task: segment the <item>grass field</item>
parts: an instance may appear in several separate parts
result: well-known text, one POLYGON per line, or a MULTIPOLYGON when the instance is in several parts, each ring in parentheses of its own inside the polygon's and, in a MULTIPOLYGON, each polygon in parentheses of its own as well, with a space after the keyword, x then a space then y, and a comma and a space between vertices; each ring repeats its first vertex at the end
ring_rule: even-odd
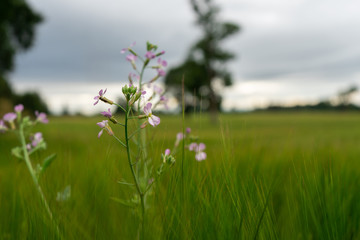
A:
MULTIPOLYGON (((181 158, 179 154, 175 166, 165 175, 152 196, 153 207, 146 210, 146 239, 360 239, 360 113, 249 113, 237 115, 222 115, 219 124, 213 126, 206 115, 187 116, 186 122, 207 146, 207 160, 200 162, 195 161, 193 153, 187 152, 184 161, 184 195, 181 194, 181 158)), ((94 124, 102 118, 52 118, 48 125, 38 126, 48 144, 48 149, 33 158, 34 162, 52 153, 57 153, 57 158, 41 178, 41 185, 62 231, 63 239, 136 239, 139 220, 133 210, 112 200, 112 197, 127 199, 133 191, 130 187, 116 183, 121 179, 131 180, 125 152, 121 146, 105 133, 99 140, 97 134, 100 128, 94 124), (71 184, 71 198, 64 202, 56 202, 56 193, 71 184)), ((49 220, 24 163, 12 156, 9 150, 18 144, 14 134, 0 134, 0 239, 56 239, 54 227, 49 220)), ((160 125, 155 128, 147 127, 151 154, 154 163, 161 162, 160 156, 164 149, 173 147, 177 131, 181 131, 181 116, 164 116, 160 125)))

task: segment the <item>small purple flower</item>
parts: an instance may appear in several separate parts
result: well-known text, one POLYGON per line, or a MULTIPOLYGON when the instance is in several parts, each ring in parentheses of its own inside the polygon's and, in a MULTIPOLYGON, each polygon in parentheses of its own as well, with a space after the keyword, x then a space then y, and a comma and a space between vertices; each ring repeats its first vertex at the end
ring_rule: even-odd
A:
POLYGON ((107 90, 106 88, 104 92, 102 88, 99 92, 99 95, 94 97, 94 100, 96 100, 94 104, 92 105, 96 105, 99 101, 102 96, 103 98, 104 93, 105 94, 107 90))
POLYGON ((189 128, 186 128, 186 133, 189 134, 191 133, 191 128, 187 127, 189 128))
POLYGON ((197 143, 191 143, 189 146, 189 150, 191 151, 195 151, 195 148, 196 150, 198 146, 197 143))
POLYGON ((100 138, 101 134, 102 136, 103 131, 106 126, 106 125, 108 122, 108 120, 103 120, 102 122, 98 122, 97 125, 102 128, 100 132, 98 134, 98 138, 100 138))
MULTIPOLYGON (((200 143, 199 145, 196 145, 195 149, 194 149, 196 153, 195 158, 197 161, 201 161, 206 159, 207 156, 205 152, 202 151, 205 150, 206 147, 204 143, 200 143)), ((189 149, 190 151, 190 147, 189 145, 189 149)))
POLYGON ((154 59, 156 56, 153 52, 149 51, 145 54, 145 56, 146 58, 150 60, 150 59, 154 59))
POLYGON ((133 55, 134 54, 130 54, 126 56, 126 60, 130 62, 135 62, 137 60, 137 56, 133 55))
POLYGON ((102 115, 106 117, 111 118, 112 116, 112 114, 109 107, 108 111, 105 111, 101 112, 102 115))
POLYGON ((150 102, 145 105, 144 110, 143 110, 148 119, 149 124, 155 127, 156 126, 160 124, 160 118, 152 114, 152 109, 151 111, 152 103, 150 103, 150 102))
POLYGON ((184 138, 183 133, 179 132, 181 133, 178 133, 176 137, 178 141, 179 139, 179 141, 182 140, 184 138))
POLYGON ((20 113, 23 111, 24 107, 22 104, 19 104, 14 107, 15 112, 20 113))
POLYGON ((165 76, 166 74, 166 72, 162 69, 157 69, 158 75, 161 76, 165 76))
POLYGON ((30 151, 31 149, 32 148, 30 143, 29 142, 26 146, 27 150, 30 151))
POLYGON ((183 133, 179 132, 178 134, 177 132, 176 139, 175 146, 178 146, 180 142, 184 137, 183 133))
POLYGON ((158 61, 157 61, 160 67, 166 67, 167 65, 167 61, 163 60, 160 58, 158 58, 158 61))
POLYGON ((99 125, 98 126, 102 128, 98 134, 98 137, 99 139, 102 134, 104 129, 108 132, 109 135, 114 135, 114 134, 112 130, 108 124, 108 120, 104 120, 95 124, 99 125))
POLYGON ((171 152, 170 149, 166 149, 165 152, 165 156, 170 155, 171 152))
POLYGON ((35 111, 35 114, 37 118, 36 117, 36 121, 38 121, 42 123, 46 124, 50 121, 47 119, 47 115, 45 113, 41 112, 40 113, 37 111, 35 111))
POLYGON ((2 133, 6 131, 8 129, 4 123, 4 121, 2 120, 0 120, 0 133, 2 133))
POLYGON ((9 122, 9 123, 14 121, 16 119, 17 115, 15 113, 11 112, 10 113, 6 113, 3 117, 3 120, 9 122))
POLYGON ((195 159, 198 161, 202 161, 206 159, 207 157, 206 153, 204 152, 199 152, 195 155, 195 159))
POLYGON ((32 138, 31 136, 31 142, 32 140, 31 144, 34 148, 35 147, 42 141, 43 141, 42 133, 41 132, 37 132, 37 134, 36 132, 32 138))
POLYGON ((165 108, 165 109, 169 109, 168 105, 166 104, 168 104, 168 100, 170 100, 165 96, 164 95, 160 97, 160 100, 163 104, 165 108))
POLYGON ((126 60, 130 62, 134 70, 136 70, 136 65, 135 61, 137 60, 137 56, 133 55, 134 54, 129 54, 126 58, 126 60))
POLYGON ((155 90, 153 91, 160 95, 162 94, 163 90, 162 88, 156 85, 154 85, 153 89, 155 90))
POLYGON ((134 46, 135 46, 136 42, 134 41, 128 48, 124 48, 119 52, 122 54, 129 50, 130 49, 134 46))

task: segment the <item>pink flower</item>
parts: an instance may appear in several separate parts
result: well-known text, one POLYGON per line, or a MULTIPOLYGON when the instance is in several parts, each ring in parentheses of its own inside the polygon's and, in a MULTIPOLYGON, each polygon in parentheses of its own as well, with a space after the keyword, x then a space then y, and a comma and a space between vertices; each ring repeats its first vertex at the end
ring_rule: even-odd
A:
POLYGON ((156 85, 154 85, 153 89, 155 90, 153 91, 160 95, 162 94, 163 90, 162 88, 156 85))
POLYGON ((98 134, 98 137, 99 139, 102 134, 104 129, 108 132, 109 135, 113 135, 113 131, 112 130, 108 124, 108 120, 104 120, 102 121, 97 123, 98 126, 102 128, 98 134))
POLYGON ((96 100, 94 104, 92 105, 96 105, 99 101, 102 96, 103 98, 104 93, 105 94, 107 90, 106 88, 104 92, 102 88, 99 92, 99 95, 94 97, 94 100, 96 100))
POLYGON ((183 133, 179 132, 178 134, 177 132, 176 139, 175 146, 178 146, 180 142, 184 137, 183 133))
POLYGON ((35 147, 42 141, 43 141, 42 133, 41 132, 37 132, 37 134, 36 132, 32 138, 31 136, 31 142, 32 140, 31 144, 34 148, 35 147))
POLYGON ((111 118, 112 116, 112 112, 111 114, 110 107, 107 112, 105 111, 101 112, 102 115, 106 117, 111 118))
POLYGON ((191 128, 187 127, 189 128, 186 128, 186 133, 189 134, 191 133, 191 128))
POLYGON ((167 104, 169 99, 165 96, 164 95, 160 97, 160 101, 164 104, 165 109, 169 109, 169 108, 167 104))
POLYGON ((167 61, 163 60, 160 58, 158 58, 158 61, 157 61, 160 67, 166 67, 167 65, 167 61))
POLYGON ((126 60, 130 62, 134 70, 136 70, 136 65, 135 61, 137 60, 137 56, 133 55, 134 54, 129 54, 126 58, 126 60))
POLYGON ((166 149, 165 152, 165 156, 170 155, 171 152, 170 149, 166 149))
POLYGON ((160 118, 152 114, 152 109, 151 111, 152 103, 147 103, 145 107, 144 108, 144 112, 148 119, 149 124, 155 127, 156 126, 160 124, 160 118))
POLYGON ((197 147, 198 146, 197 143, 191 143, 189 146, 189 150, 192 151, 194 151, 197 147))
POLYGON ((146 58, 150 60, 150 59, 154 59, 156 56, 153 52, 149 51, 145 54, 145 56, 146 58))
POLYGON ((137 56, 133 55, 134 54, 129 54, 128 56, 127 54, 126 60, 130 62, 135 62, 137 60, 137 56))
POLYGON ((189 150, 191 151, 195 151, 196 152, 195 157, 195 158, 197 161, 201 161, 205 160, 207 156, 205 152, 202 151, 205 150, 206 147, 204 143, 200 143, 199 145, 195 143, 191 143, 189 146, 189 150))
POLYGON ((159 68, 157 69, 156 69, 158 73, 159 76, 165 76, 166 74, 166 73, 163 69, 159 68))
POLYGON ((15 112, 20 113, 23 111, 24 107, 22 104, 19 104, 14 107, 15 112))
POLYGON ((6 131, 8 129, 4 123, 4 121, 2 120, 0 120, 0 133, 2 133, 6 131))
POLYGON ((206 159, 207 157, 206 153, 204 152, 198 152, 197 154, 196 152, 195 159, 198 161, 202 161, 206 159))
POLYGON ((130 49, 134 46, 135 46, 136 42, 134 41, 128 48, 124 48, 119 52, 122 54, 129 50, 130 49))
POLYGON ((47 115, 45 113, 41 112, 40 113, 37 111, 35 111, 35 114, 37 118, 36 117, 36 121, 38 121, 42 123, 46 124, 50 121, 47 119, 47 115))
POLYGON ((184 138, 183 135, 183 133, 179 132, 181 133, 178 133, 176 137, 178 141, 179 139, 179 141, 182 140, 184 138))
POLYGON ((3 120, 9 122, 9 123, 14 121, 16 119, 17 115, 15 113, 11 112, 10 113, 6 113, 3 117, 3 120))

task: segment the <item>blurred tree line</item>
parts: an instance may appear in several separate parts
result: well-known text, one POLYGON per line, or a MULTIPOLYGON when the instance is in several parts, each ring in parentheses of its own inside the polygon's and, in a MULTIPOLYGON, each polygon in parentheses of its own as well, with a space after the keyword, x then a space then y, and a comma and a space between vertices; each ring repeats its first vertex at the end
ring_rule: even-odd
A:
POLYGON ((295 110, 321 110, 319 111, 326 110, 360 110, 360 107, 352 103, 353 97, 358 91, 358 86, 352 85, 347 88, 338 92, 337 96, 332 99, 333 100, 328 99, 322 100, 315 104, 310 104, 290 106, 284 106, 280 104, 271 104, 264 109, 255 109, 258 111, 272 111, 295 110))
POLYGON ((8 74, 14 70, 15 55, 20 52, 28 50, 33 44, 35 36, 35 27, 42 22, 43 18, 40 14, 32 10, 30 6, 23 0, 1 0, 0 3, 0 113, 3 114, 5 112, 12 111, 12 106, 21 102, 27 110, 32 111, 38 110, 42 112, 48 112, 48 108, 37 93, 33 92, 29 92, 21 95, 16 94, 9 83, 8 74))
POLYGON ((215 81, 222 86, 230 86, 232 83, 232 78, 230 73, 226 67, 226 63, 235 57, 233 53, 221 48, 224 40, 239 32, 240 28, 237 24, 230 22, 222 22, 219 17, 219 7, 211 0, 190 0, 191 5, 196 15, 196 24, 202 29, 202 36, 190 49, 187 57, 183 63, 169 70, 164 82, 181 103, 181 86, 182 80, 184 77, 185 92, 185 109, 187 113, 195 108, 199 108, 200 99, 203 103, 202 110, 207 110, 215 113, 220 110, 222 100, 221 93, 215 89, 215 81))

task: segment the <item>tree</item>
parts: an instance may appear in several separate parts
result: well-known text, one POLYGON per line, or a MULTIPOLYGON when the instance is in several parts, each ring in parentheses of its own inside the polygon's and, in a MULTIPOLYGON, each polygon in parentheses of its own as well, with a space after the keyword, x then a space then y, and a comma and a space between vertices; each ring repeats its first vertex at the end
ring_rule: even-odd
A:
POLYGON ((338 96, 339 106, 349 106, 351 102, 351 100, 353 96, 358 90, 357 86, 350 86, 350 87, 344 90, 339 92, 338 96))
POLYGON ((221 102, 221 96, 214 88, 213 84, 215 80, 219 80, 224 86, 230 86, 232 83, 231 75, 226 68, 226 63, 235 57, 232 53, 225 50, 220 47, 224 40, 241 30, 237 24, 228 22, 221 22, 219 19, 219 8, 214 4, 212 0, 189 0, 197 18, 196 23, 202 30, 202 38, 195 43, 191 48, 185 61, 180 65, 170 70, 166 76, 165 83, 174 92, 179 100, 181 96, 181 82, 184 75, 184 80, 185 90, 189 93, 193 94, 195 98, 207 101, 205 108, 214 113, 220 110, 221 102))
MULTIPOLYGON (((0 98, 6 98, 14 103, 19 96, 15 96, 7 79, 7 74, 14 69, 14 60, 16 53, 27 50, 31 47, 34 41, 35 33, 35 28, 43 19, 39 13, 34 12, 28 4, 23 0, 1 0, 0 3, 0 98)), ((42 109, 46 108, 46 106, 42 106, 42 109)))

